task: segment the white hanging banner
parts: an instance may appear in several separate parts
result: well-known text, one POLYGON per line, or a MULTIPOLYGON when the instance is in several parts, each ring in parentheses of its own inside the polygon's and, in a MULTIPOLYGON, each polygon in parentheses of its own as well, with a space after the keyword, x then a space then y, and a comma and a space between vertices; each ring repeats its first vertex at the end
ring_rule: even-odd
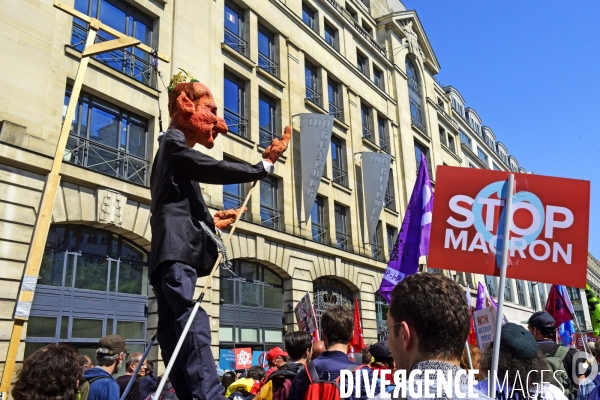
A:
POLYGON ((367 219, 368 243, 372 243, 373 238, 376 232, 377 226, 382 208, 387 187, 391 162, 391 155, 382 153, 370 152, 362 152, 363 195, 367 219))
POLYGON ((310 113, 300 114, 300 129, 301 167, 304 209, 304 217, 303 222, 308 222, 309 217, 313 206, 324 169, 330 145, 334 117, 329 115, 310 113))

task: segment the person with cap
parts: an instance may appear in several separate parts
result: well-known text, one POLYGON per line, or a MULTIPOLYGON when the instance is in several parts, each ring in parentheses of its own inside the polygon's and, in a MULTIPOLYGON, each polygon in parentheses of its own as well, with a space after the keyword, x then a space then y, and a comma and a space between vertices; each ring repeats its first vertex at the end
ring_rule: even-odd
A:
POLYGON ((374 344, 369 347, 369 351, 374 361, 370 364, 370 368, 375 371, 376 370, 386 370, 390 371, 385 376, 391 381, 389 382, 393 382, 391 371, 394 370, 395 366, 392 354, 388 344, 387 340, 381 341, 374 344))
POLYGON ((276 371, 283 366, 287 362, 289 357, 288 353, 283 350, 279 347, 274 347, 268 351, 266 357, 269 367, 269 368, 266 372, 266 378, 268 379, 271 373, 276 371))
POLYGON ((123 360, 127 358, 128 350, 125 337, 118 335, 109 335, 100 339, 96 353, 96 367, 85 370, 84 375, 85 383, 89 384, 89 389, 88 400, 119 400, 120 396, 120 391, 119 386, 113 376, 118 373, 123 363, 123 360))
MULTIPOLYGON (((556 333, 557 327, 554 319, 547 311, 540 311, 532 314, 527 323, 529 331, 535 339, 538 347, 546 357, 558 357, 562 362, 565 371, 573 387, 570 391, 575 393, 579 383, 575 380, 579 377, 583 378, 584 371, 580 371, 580 363, 577 363, 577 370, 573 370, 573 360, 578 350, 566 347, 556 343, 556 333)), ((574 398, 576 393, 569 397, 574 398)))
MULTIPOLYGON (((560 389, 549 382, 550 377, 544 355, 539 348, 533 335, 521 326, 513 323, 505 323, 501 329, 500 348, 497 374, 498 380, 495 393, 490 394, 490 398, 503 399, 515 399, 538 398, 552 400, 568 400, 560 389)), ((488 373, 492 370, 493 342, 484 349, 481 361, 481 370, 486 378, 478 382, 477 389, 487 394, 491 382, 488 373)))

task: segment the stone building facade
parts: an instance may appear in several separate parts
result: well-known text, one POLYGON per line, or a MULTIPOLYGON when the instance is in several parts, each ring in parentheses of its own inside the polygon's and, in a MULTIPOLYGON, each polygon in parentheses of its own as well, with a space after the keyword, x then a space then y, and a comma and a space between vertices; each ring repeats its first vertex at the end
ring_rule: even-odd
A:
MULTIPOLYGON (((282 343, 283 334, 296 328, 293 306, 309 291, 319 314, 332 303, 353 307, 354 299, 359 300, 366 343, 372 343, 385 335, 386 304, 376 294, 413 186, 421 154, 425 153, 433 184, 437 165, 467 166, 477 148, 467 151, 459 139, 462 129, 481 142, 457 114, 455 89, 439 86, 434 77, 441 68, 416 13, 391 0, 177 0, 67 0, 63 3, 139 40, 171 58, 169 65, 129 47, 90 59, 61 170, 62 178, 30 318, 18 355, 19 360, 47 342, 69 342, 92 356, 97 338, 110 333, 125 334, 133 350, 140 350, 157 327, 156 306, 146 276, 150 236, 150 210, 149 174, 157 143, 160 110, 168 126, 166 90, 169 78, 182 68, 210 87, 231 130, 207 153, 218 159, 257 163, 264 146, 287 125, 294 126, 292 149, 277 163, 274 175, 258 183, 228 250, 237 277, 215 276, 203 304, 211 318, 213 353, 218 360, 220 350, 242 345, 260 351, 282 343), (308 112, 335 115, 332 144, 310 221, 301 221, 298 114, 308 112), (362 190, 361 151, 385 152, 392 156, 390 180, 375 239, 368 240, 362 190)), ((88 28, 85 23, 53 7, 52 0, 9 1, 0 11, 0 147, 0 370, 4 366, 15 306, 46 175, 49 170, 88 28)), ((240 205, 251 185, 200 185, 208 205, 213 211, 240 205)), ((513 168, 491 147, 489 167, 513 168)), ((534 297, 539 305, 545 302, 541 291, 516 308, 530 314, 534 297)), ((460 275, 455 278, 474 289, 481 277, 460 275)), ((161 359, 157 346, 150 359, 161 359)), ((100 34, 100 42, 111 37, 100 34)), ((198 293, 205 282, 199 279, 198 293)))

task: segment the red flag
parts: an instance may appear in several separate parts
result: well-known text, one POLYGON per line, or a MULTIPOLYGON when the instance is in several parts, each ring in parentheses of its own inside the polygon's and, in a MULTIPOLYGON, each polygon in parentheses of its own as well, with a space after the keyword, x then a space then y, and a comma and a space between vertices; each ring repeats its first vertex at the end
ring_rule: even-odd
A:
POLYGON ((312 341, 315 342, 319 341, 320 340, 319 335, 319 329, 315 329, 312 334, 312 341))
POLYGON ((353 348, 354 352, 359 352, 366 347, 364 340, 359 308, 358 301, 359 300, 355 299, 354 316, 354 334, 350 344, 353 348))
POLYGON ((554 318, 557 327, 564 323, 574 319, 574 317, 557 287, 553 284, 547 299, 546 306, 546 311, 554 318))

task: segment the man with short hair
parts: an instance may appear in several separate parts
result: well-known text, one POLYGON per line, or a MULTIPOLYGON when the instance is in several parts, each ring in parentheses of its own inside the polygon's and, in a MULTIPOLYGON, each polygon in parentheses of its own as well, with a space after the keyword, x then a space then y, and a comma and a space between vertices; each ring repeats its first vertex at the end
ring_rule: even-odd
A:
MULTIPOLYGON (((565 353, 563 360, 564 369, 570 380, 574 386, 574 391, 578 388, 579 383, 575 382, 575 377, 584 375, 585 371, 573 370, 573 358, 577 351, 576 349, 571 349, 556 343, 556 325, 555 320, 552 315, 545 311, 539 311, 532 314, 527 322, 528 328, 536 340, 538 347, 544 355, 555 356, 560 348, 564 348, 565 353)), ((578 368, 580 363, 577 363, 578 368)))
POLYGON ((94 366, 90 358, 86 355, 79 355, 78 358, 78 362, 82 369, 85 371, 86 369, 93 368, 94 366))
MULTIPOLYGON (((442 374, 445 382, 450 374, 452 384, 449 393, 442 386, 442 398, 457 399, 463 395, 468 398, 468 383, 467 374, 460 367, 460 360, 470 328, 470 318, 464 290, 458 284, 441 274, 420 273, 404 278, 393 290, 388 314, 387 325, 389 331, 388 344, 398 370, 406 370, 407 380, 413 370, 421 370, 420 374, 415 373, 412 380, 407 381, 406 399, 430 397, 437 397, 437 374, 442 374), (424 378, 426 370, 433 370, 437 373, 424 378), (456 382, 456 376, 460 376, 458 386, 456 382), (459 385, 460 394, 455 390, 459 385)), ((489 399, 482 393, 474 390, 476 396, 481 399, 489 399)))
MULTIPOLYGON (((319 357, 311 362, 320 380, 334 381, 339 377, 342 370, 354 371, 358 368, 367 370, 367 379, 369 383, 373 382, 373 372, 365 365, 361 366, 354 363, 348 359, 347 352, 348 344, 353 335, 354 329, 354 319, 353 314, 348 308, 338 305, 331 307, 325 311, 321 318, 321 324, 323 340, 327 350, 319 357)), ((305 369, 301 369, 293 382, 289 393, 288 400, 303 400, 306 392, 310 383, 309 378, 305 369)), ((361 397, 355 397, 355 390, 348 399, 352 400, 369 398, 365 390, 365 386, 364 381, 360 383, 361 389, 361 397)), ((375 394, 379 394, 379 388, 377 385, 375 389, 375 394)), ((362 379, 365 379, 363 372, 362 379)))
POLYGON ((274 347, 268 351, 266 357, 269 367, 269 368, 266 372, 266 378, 268 378, 272 373, 276 371, 285 364, 288 360, 288 353, 283 350, 279 347, 274 347))
POLYGON ((285 336, 284 340, 286 349, 291 360, 267 377, 266 386, 270 380, 272 387, 272 400, 283 400, 287 399, 294 379, 310 358, 312 353, 312 336, 308 333, 304 331, 298 331, 294 332, 288 332, 285 336))
MULTIPOLYGON (((122 396, 130 380, 134 380, 130 389, 125 398, 125 400, 141 400, 142 397, 139 383, 136 381, 137 377, 132 377, 135 370, 143 357, 143 353, 136 352, 131 354, 130 354, 125 363, 125 374, 117 378, 116 381, 120 389, 120 396, 122 396)), ((137 374, 143 375, 145 372, 145 367, 146 363, 144 359, 144 363, 137 374)))
POLYGON ((119 400, 120 396, 119 386, 112 375, 118 373, 124 360, 127 356, 127 349, 126 340, 123 336, 117 335, 109 335, 100 339, 96 353, 96 367, 88 369, 84 371, 84 378, 89 384, 89 389, 88 400, 119 400))

